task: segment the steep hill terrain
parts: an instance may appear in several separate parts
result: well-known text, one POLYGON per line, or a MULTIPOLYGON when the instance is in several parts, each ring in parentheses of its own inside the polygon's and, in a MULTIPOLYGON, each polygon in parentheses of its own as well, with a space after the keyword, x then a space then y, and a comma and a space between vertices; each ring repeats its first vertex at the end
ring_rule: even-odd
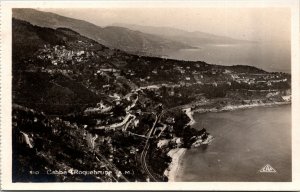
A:
MULTIPOLYGON (((31 99, 31 97, 24 97, 19 91, 28 93, 32 91, 42 92, 43 96, 38 103, 45 102, 45 94, 52 91, 63 88, 62 92, 67 91, 65 96, 70 96, 69 101, 76 101, 75 97, 82 97, 84 94, 78 92, 80 86, 86 87, 86 92, 97 96, 88 97, 89 99, 100 98, 94 102, 104 98, 109 102, 109 95, 119 94, 120 95, 125 95, 134 89, 151 85, 155 85, 159 87, 163 85, 174 86, 185 85, 189 86, 194 85, 202 86, 201 91, 205 92, 206 88, 205 84, 210 85, 217 84, 224 85, 228 84, 236 79, 240 79, 244 81, 245 77, 252 74, 263 74, 264 76, 273 74, 251 66, 227 66, 211 65, 201 61, 196 62, 182 61, 152 57, 143 57, 129 54, 119 50, 111 49, 91 39, 87 38, 72 30, 65 28, 52 29, 34 26, 27 22, 13 19, 13 68, 14 84, 13 89, 16 93, 15 97, 15 101, 21 100, 23 103, 26 98, 31 99), (38 81, 48 85, 43 88, 55 86, 56 88, 45 91, 37 86, 28 85, 29 79, 35 76, 33 73, 37 73, 38 81), (46 75, 40 75, 42 71, 46 75)), ((66 100, 62 98, 64 94, 57 94, 58 101, 50 101, 59 104, 63 104, 66 100)), ((256 84, 247 84, 246 86, 255 88, 256 84)), ((79 103, 88 100, 83 98, 78 100, 79 103)), ((260 79, 264 80, 261 76, 256 76, 260 79)), ((249 82, 250 77, 247 78, 249 82)))
POLYGON ((251 43, 251 41, 236 39, 228 37, 211 34, 198 31, 195 31, 191 32, 183 30, 170 27, 157 27, 147 26, 128 24, 120 23, 116 23, 115 26, 120 26, 128 28, 132 30, 135 30, 150 34, 158 35, 162 37, 167 38, 171 40, 176 40, 193 46, 197 46, 205 44, 227 44, 246 43, 251 43))
POLYGON ((123 27, 101 27, 85 21, 70 18, 58 15, 53 13, 40 11, 32 9, 13 9, 13 16, 14 18, 30 22, 34 25, 56 29, 61 27, 65 27, 73 30, 106 46, 126 51, 127 52, 144 55, 159 55, 162 51, 182 49, 183 48, 191 48, 188 45, 175 40, 168 39, 158 36, 140 32, 135 30, 128 29, 123 27))

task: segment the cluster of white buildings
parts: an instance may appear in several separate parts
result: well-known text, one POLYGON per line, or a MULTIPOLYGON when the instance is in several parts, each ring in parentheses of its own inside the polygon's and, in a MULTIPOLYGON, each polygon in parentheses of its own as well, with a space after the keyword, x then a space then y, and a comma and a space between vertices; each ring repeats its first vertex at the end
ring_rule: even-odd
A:
POLYGON ((70 61, 75 62, 73 61, 79 62, 81 62, 85 59, 83 58, 89 57, 94 55, 94 53, 83 50, 77 50, 77 51, 65 49, 67 48, 64 46, 56 45, 52 47, 49 45, 44 45, 44 48, 40 50, 37 56, 37 58, 44 60, 50 60, 53 65, 56 65, 65 63, 66 61, 70 61))

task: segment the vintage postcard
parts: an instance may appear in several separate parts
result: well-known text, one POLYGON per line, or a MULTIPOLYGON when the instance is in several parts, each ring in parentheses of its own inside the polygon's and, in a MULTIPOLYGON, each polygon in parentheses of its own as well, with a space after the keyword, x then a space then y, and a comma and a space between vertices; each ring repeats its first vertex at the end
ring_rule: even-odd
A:
POLYGON ((299 2, 295 0, 283 1, 218 1, 60 1, 1 1, 1 189, 82 189, 207 190, 300 190, 300 163, 299 96, 300 75, 299 56, 299 2))

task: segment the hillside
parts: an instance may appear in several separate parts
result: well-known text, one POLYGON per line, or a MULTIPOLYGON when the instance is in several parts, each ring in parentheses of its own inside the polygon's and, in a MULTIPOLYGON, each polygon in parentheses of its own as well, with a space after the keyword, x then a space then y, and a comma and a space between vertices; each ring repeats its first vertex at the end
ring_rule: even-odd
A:
POLYGON ((144 55, 159 55, 162 51, 175 50, 185 48, 190 48, 192 47, 178 41, 168 39, 158 36, 140 32, 135 30, 131 30, 123 27, 101 27, 85 21, 81 20, 74 19, 62 16, 52 13, 48 12, 44 12, 32 9, 13 9, 13 17, 17 19, 23 20, 29 22, 34 25, 56 29, 62 27, 68 28, 73 30, 106 46, 113 48, 119 49, 127 52, 144 55))
POLYGON ((236 39, 228 37, 211 34, 198 31, 195 31, 191 32, 183 30, 170 27, 158 27, 148 26, 138 25, 119 23, 115 23, 114 26, 119 26, 128 28, 132 30, 136 30, 145 33, 156 35, 172 40, 176 40, 180 42, 188 44, 188 45, 197 46, 205 44, 227 44, 246 43, 251 43, 251 41, 236 39))
MULTIPOLYGON (((111 49, 83 36, 78 33, 66 28, 53 29, 34 26, 29 23, 19 20, 13 19, 13 73, 14 79, 17 83, 12 88, 17 92, 21 90, 31 89, 29 85, 27 89, 21 89, 17 86, 26 86, 27 74, 38 73, 43 72, 51 76, 44 75, 39 77, 51 82, 46 87, 54 83, 59 85, 58 88, 65 87, 66 95, 70 95, 70 101, 77 101, 71 93, 81 97, 83 94, 77 92, 73 87, 82 86, 86 88, 86 92, 97 95, 96 103, 101 98, 108 102, 112 99, 107 95, 118 95, 123 96, 127 94, 132 90, 142 87, 154 86, 160 89, 162 86, 173 87, 179 86, 188 87, 198 86, 193 91, 197 90, 201 93, 210 94, 211 86, 219 85, 216 89, 225 89, 220 96, 224 95, 236 86, 254 89, 269 89, 274 86, 285 86, 290 77, 284 74, 278 73, 268 73, 255 67, 238 65, 234 66, 229 66, 211 65, 201 61, 196 62, 175 60, 152 57, 144 57, 133 55, 117 50, 111 49), (52 78, 63 75, 58 82, 53 81, 52 78), (281 79, 287 79, 284 83, 281 79), (24 72, 24 76, 19 74, 24 72)), ((195 99, 193 94, 174 99, 177 100, 186 100, 185 102, 195 99)), ((52 103, 64 103, 65 98, 60 98, 58 94, 55 98, 59 100, 52 103)), ((15 101, 23 101, 22 94, 16 94, 15 101)), ((43 94, 48 92, 40 90, 43 94)), ((88 97, 92 99, 96 97, 88 97)), ((190 90, 183 95, 193 90, 190 90)))
MULTIPOLYGON (((101 100, 109 101, 110 100, 106 94, 110 90, 99 92, 99 88, 110 81, 116 82, 112 89, 127 92, 129 88, 125 81, 117 80, 115 76, 108 73, 101 77, 94 76, 94 74, 100 67, 102 62, 114 54, 114 51, 94 41, 84 37, 73 31, 65 28, 54 29, 38 27, 23 21, 13 19, 13 31, 12 35, 13 39, 13 67, 13 101, 25 105, 32 108, 41 109, 45 112, 57 114, 63 114, 82 110, 90 105, 94 105, 101 100), (96 52, 98 52, 97 56, 93 57, 96 52)), ((105 63, 102 67, 112 67, 112 64, 105 63)))

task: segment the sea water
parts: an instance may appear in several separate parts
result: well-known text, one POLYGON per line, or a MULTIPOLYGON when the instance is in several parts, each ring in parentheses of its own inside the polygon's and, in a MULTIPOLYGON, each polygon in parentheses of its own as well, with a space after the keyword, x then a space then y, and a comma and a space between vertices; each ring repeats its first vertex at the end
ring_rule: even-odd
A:
POLYGON ((200 114, 194 113, 194 119, 198 122, 192 126, 198 129, 204 128, 215 137, 214 141, 210 145, 192 149, 187 151, 183 157, 182 166, 181 170, 176 177, 175 181, 196 181, 194 182, 208 181, 291 181, 291 105, 282 105, 284 106, 262 107, 225 112, 200 114), (263 172, 262 170, 267 165, 273 168, 276 172, 263 172))

